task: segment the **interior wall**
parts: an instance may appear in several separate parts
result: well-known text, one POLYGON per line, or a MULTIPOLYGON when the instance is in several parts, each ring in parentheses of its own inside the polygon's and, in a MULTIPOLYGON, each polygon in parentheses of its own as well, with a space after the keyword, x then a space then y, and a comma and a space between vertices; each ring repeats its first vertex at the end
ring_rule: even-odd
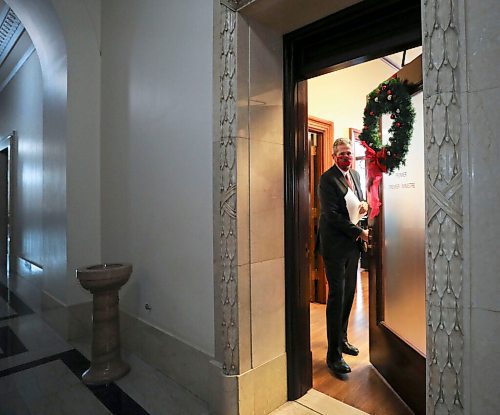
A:
POLYGON ((349 138, 349 128, 355 128, 361 131, 363 124, 363 113, 366 103, 366 96, 383 81, 393 75, 397 71, 379 59, 314 78, 308 80, 308 111, 310 115, 329 120, 334 122, 334 139, 341 137, 349 138))
POLYGON ((67 60, 66 49, 58 18, 49 0, 42 1, 28 0, 5 0, 19 18, 29 34, 36 48, 42 70, 43 108, 43 160, 42 193, 43 259, 41 263, 44 270, 43 288, 52 296, 64 304, 67 299, 67 291, 66 268, 67 264, 66 249, 66 148, 65 138, 67 133, 66 115, 67 91, 66 78, 67 60))
POLYGON ((67 52, 67 84, 68 88, 67 103, 67 120, 68 130, 66 146, 67 168, 66 172, 67 204, 67 305, 90 300, 90 294, 82 288, 75 277, 75 271, 77 267, 99 263, 101 259, 101 208, 100 204, 101 190, 101 160, 100 147, 101 137, 100 130, 101 108, 101 0, 51 0, 58 14, 65 37, 67 52))
POLYGON ((213 67, 213 2, 175 0, 167 2, 146 2, 110 0, 102 3, 102 214, 102 249, 104 261, 130 261, 134 267, 132 277, 121 293, 121 305, 128 312, 210 355, 214 354, 213 221, 212 199, 213 67), (147 302, 152 310, 144 309, 147 302))
POLYGON ((42 78, 39 60, 36 53, 32 53, 30 57, 7 85, 0 93, 0 138, 4 138, 16 130, 18 142, 17 146, 18 152, 15 156, 17 159, 16 182, 11 185, 15 192, 15 223, 12 248, 15 255, 38 264, 43 264, 42 211, 43 136, 42 107, 43 109, 42 78))
POLYGON ((100 123, 100 20, 100 0, 6 0, 28 31, 39 57, 42 71, 43 99, 43 183, 42 187, 43 257, 41 264, 44 269, 43 290, 63 306, 90 300, 90 296, 79 285, 74 275, 77 266, 100 261, 100 145, 99 127, 100 123))
POLYGON ((470 378, 470 395, 467 409, 472 414, 500 413, 500 402, 497 385, 500 368, 500 280, 497 275, 500 264, 500 257, 498 253, 498 234, 499 226, 495 216, 496 209, 500 204, 500 195, 498 189, 500 145, 499 141, 500 121, 496 109, 500 92, 500 72, 498 68, 500 64, 500 27, 497 22, 500 17, 500 4, 494 0, 477 3, 466 0, 463 15, 465 22, 465 42, 461 43, 461 47, 466 49, 467 56, 466 65, 467 76, 462 82, 464 89, 459 91, 462 100, 467 103, 465 122, 461 125, 467 138, 467 145, 463 145, 463 157, 467 166, 468 174, 464 193, 468 192, 464 206, 469 214, 465 216, 464 245, 469 252, 470 261, 465 268, 466 275, 470 271, 470 286, 465 288, 470 290, 470 329, 466 326, 467 334, 470 340, 470 349, 465 363, 466 369, 465 375, 470 378))

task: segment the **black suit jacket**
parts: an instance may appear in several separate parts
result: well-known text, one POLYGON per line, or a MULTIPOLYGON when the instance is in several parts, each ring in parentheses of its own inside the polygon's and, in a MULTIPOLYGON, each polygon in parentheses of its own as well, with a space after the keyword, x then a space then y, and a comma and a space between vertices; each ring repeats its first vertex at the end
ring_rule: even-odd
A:
MULTIPOLYGON (((338 259, 356 249, 360 250, 360 245, 356 240, 362 231, 362 228, 351 223, 346 205, 345 196, 348 189, 348 185, 344 176, 335 164, 321 176, 319 186, 320 208, 319 238, 321 255, 325 258, 334 257, 338 259)), ((359 200, 363 200, 363 195, 360 184, 359 173, 351 168, 350 173, 354 183, 354 191, 359 200)))

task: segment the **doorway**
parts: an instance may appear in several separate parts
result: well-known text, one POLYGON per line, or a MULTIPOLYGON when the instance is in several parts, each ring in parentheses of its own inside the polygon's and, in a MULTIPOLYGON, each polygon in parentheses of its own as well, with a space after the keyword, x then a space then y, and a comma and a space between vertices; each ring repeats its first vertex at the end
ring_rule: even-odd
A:
MULTIPOLYGON (((348 334, 349 342, 360 349, 360 355, 355 357, 344 355, 345 359, 352 369, 352 373, 339 379, 332 374, 325 365, 327 345, 326 337, 325 306, 321 296, 312 294, 326 291, 326 284, 318 288, 323 276, 319 275, 318 259, 310 255, 311 279, 316 283, 311 285, 311 346, 313 362, 313 388, 370 414, 397 415, 413 413, 387 384, 385 379, 391 379, 394 389, 401 393, 400 383, 405 383, 413 392, 424 387, 425 368, 414 369, 386 363, 397 360, 401 354, 408 362, 416 361, 417 365, 425 363, 425 312, 424 191, 422 97, 421 92, 414 97, 413 106, 417 114, 406 164, 389 176, 384 177, 381 195, 387 198, 387 209, 382 208, 381 220, 387 224, 383 238, 386 243, 379 247, 372 243, 372 250, 361 256, 357 281, 357 292, 351 313, 348 334), (419 382, 402 382, 390 371, 395 365, 400 376, 418 378, 413 372, 422 372, 419 382), (376 263, 385 257, 384 275, 377 274, 375 269, 369 269, 371 263, 376 263), (369 294, 379 279, 386 291, 375 290, 376 298, 368 305, 369 294), (383 316, 376 312, 378 302, 388 311, 383 316), (400 211, 398 207, 412 203, 413 208, 400 211), (405 253, 406 261, 398 261, 402 249, 405 253), (412 238, 401 237, 411 228, 412 238), (406 346, 410 343, 407 353, 400 350, 406 346), (404 218, 411 211, 411 221, 404 218)), ((412 85, 421 85, 421 47, 409 50, 336 71, 307 80, 309 121, 317 116, 330 120, 335 127, 335 138, 349 138, 354 158, 352 168, 357 170, 361 179, 365 177, 365 151, 358 139, 367 95, 382 82, 394 76, 396 69, 402 69, 395 74, 400 78, 413 67, 420 79, 412 78, 412 85)), ((313 167, 318 147, 309 122, 310 218, 315 216, 316 175, 313 167)), ((388 114, 381 119, 383 141, 388 136, 387 129, 392 123, 388 114)), ((324 150, 328 155, 325 171, 332 165, 331 148, 324 150)), ((361 181, 361 187, 366 198, 366 179, 361 181)), ((310 227, 310 232, 317 229, 310 227)))
MULTIPOLYGON (((420 45, 421 37, 420 2, 416 1, 407 2, 395 1, 382 4, 378 2, 363 2, 285 36, 284 50, 285 80, 284 104, 285 108, 285 252, 288 377, 288 399, 296 399, 312 388, 312 373, 311 344, 309 334, 310 317, 309 302, 311 296, 310 271, 308 259, 311 251, 309 200, 305 183, 309 184, 309 165, 310 157, 306 122, 308 113, 307 90, 307 80, 313 77, 351 66, 366 61, 420 45)), ((425 395, 420 400, 425 407, 425 395)))
POLYGON ((0 140, 0 272, 8 277, 10 270, 14 264, 12 263, 13 229, 13 206, 14 196, 12 186, 14 175, 14 169, 13 149, 15 145, 15 131, 10 135, 0 140))
POLYGON ((8 273, 9 261, 8 259, 9 255, 9 202, 8 204, 9 194, 8 176, 9 166, 9 159, 8 148, 4 148, 3 150, 0 150, 0 273, 8 273))

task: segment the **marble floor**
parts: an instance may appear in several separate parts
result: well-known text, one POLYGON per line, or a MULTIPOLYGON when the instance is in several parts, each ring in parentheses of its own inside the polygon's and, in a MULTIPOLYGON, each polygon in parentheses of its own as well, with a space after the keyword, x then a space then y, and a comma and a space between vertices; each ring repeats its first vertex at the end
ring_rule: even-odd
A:
POLYGON ((169 415, 204 415, 209 413, 207 405, 167 377, 135 356, 124 352, 123 357, 131 366, 131 372, 123 378, 107 386, 90 387, 83 384, 79 378, 89 365, 90 346, 85 343, 74 342, 71 344, 63 340, 36 312, 36 307, 30 307, 15 293, 7 288, 8 282, 4 277, 0 282, 0 415, 84 415, 117 414, 144 415, 148 414, 169 415))

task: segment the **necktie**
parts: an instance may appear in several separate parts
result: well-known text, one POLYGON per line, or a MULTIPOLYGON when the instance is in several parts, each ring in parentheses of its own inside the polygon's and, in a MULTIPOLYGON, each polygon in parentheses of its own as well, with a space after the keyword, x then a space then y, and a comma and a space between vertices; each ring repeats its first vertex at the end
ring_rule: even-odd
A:
POLYGON ((354 190, 353 185, 350 174, 349 175, 349 171, 345 176, 347 182, 349 187, 350 187, 351 190, 354 190))

